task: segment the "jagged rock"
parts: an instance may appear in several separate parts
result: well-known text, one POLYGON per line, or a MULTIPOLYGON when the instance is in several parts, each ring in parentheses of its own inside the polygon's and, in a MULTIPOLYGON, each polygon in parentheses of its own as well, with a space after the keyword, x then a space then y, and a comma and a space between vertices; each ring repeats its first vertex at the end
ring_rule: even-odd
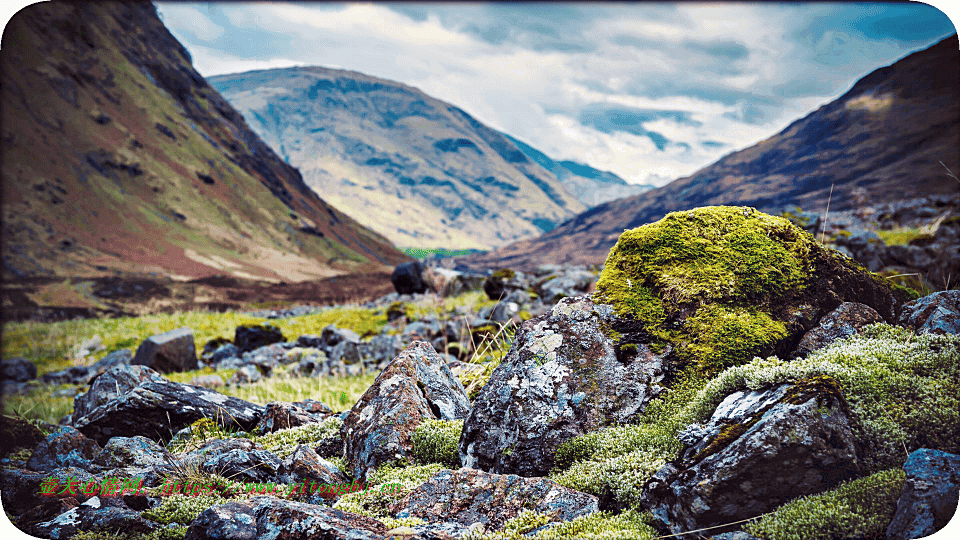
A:
POLYGON ((57 497, 44 497, 42 501, 36 506, 17 516, 16 523, 17 528, 21 530, 27 530, 36 524, 50 520, 64 513, 73 508, 79 507, 79 502, 75 498, 71 497, 55 498, 57 497))
POLYGON ((142 517, 139 512, 126 508, 107 505, 115 502, 108 498, 92 497, 78 506, 67 511, 51 520, 33 525, 26 531, 35 536, 58 539, 71 537, 80 531, 95 530, 99 529, 113 531, 121 530, 128 533, 136 533, 145 536, 160 526, 142 517))
POLYGON ((434 418, 449 420, 464 418, 469 410, 470 402, 459 380, 455 378, 430 344, 423 342, 414 342, 400 353, 381 373, 348 414, 341 428, 348 466, 352 467, 352 477, 365 482, 367 472, 382 464, 410 455, 412 444, 410 437, 422 418, 434 418))
POLYGON ((47 497, 41 494, 42 484, 45 480, 52 477, 57 481, 51 492, 53 497, 72 497, 78 501, 86 500, 91 496, 83 494, 81 486, 85 485, 92 481, 99 481, 96 477, 86 470, 75 467, 66 467, 47 472, 37 472, 25 470, 5 469, 0 477, 3 483, 0 494, 4 511, 13 515, 19 515, 43 503, 47 497), (72 486, 74 493, 70 493, 68 483, 71 479, 76 482, 72 486))
POLYGON ((289 456, 281 462, 286 475, 286 484, 296 484, 306 481, 308 485, 307 492, 303 493, 302 487, 296 493, 307 495, 313 495, 317 493, 310 493, 309 484, 314 481, 318 484, 339 485, 349 482, 348 478, 333 464, 321 458, 313 448, 305 445, 299 445, 289 456))
POLYGON ((235 448, 222 453, 208 453, 208 457, 200 465, 201 472, 213 473, 240 482, 283 482, 283 472, 281 459, 267 450, 256 448, 247 450, 235 448))
POLYGON ((180 328, 152 336, 141 343, 131 364, 148 366, 159 372, 164 373, 194 370, 198 367, 196 352, 192 328, 180 328))
POLYGON ((350 329, 339 328, 331 324, 322 329, 321 338, 323 345, 326 349, 330 349, 345 341, 359 343, 361 339, 359 335, 354 331, 350 329))
POLYGON ((76 396, 74 400, 74 410, 72 417, 74 422, 99 407, 119 397, 145 381, 164 381, 163 377, 151 368, 144 366, 121 365, 110 369, 93 380, 90 390, 84 394, 76 396))
POLYGON ((567 439, 595 430, 612 422, 629 423, 639 418, 647 402, 662 390, 659 385, 664 373, 663 356, 656 355, 646 345, 638 344, 618 350, 608 335, 617 325, 610 305, 594 305, 588 296, 562 299, 548 314, 526 321, 519 329, 509 352, 476 398, 464 425, 460 443, 460 454, 464 466, 500 473, 514 473, 526 476, 545 476, 553 466, 556 449, 567 439))
POLYGON ((249 364, 240 367, 229 379, 227 383, 235 385, 253 383, 260 381, 263 377, 256 365, 249 365, 249 364))
POLYGON ((909 327, 920 333, 955 334, 960 334, 960 290, 950 290, 937 292, 908 303, 904 305, 899 321, 901 325, 909 327))
MULTIPOLYGON (((147 379, 132 387, 116 389, 109 387, 110 378, 118 381, 130 370, 139 366, 123 366, 111 370, 96 379, 89 392, 76 398, 75 403, 84 404, 81 416, 74 415, 74 424, 79 431, 103 444, 112 437, 142 435, 154 440, 167 440, 177 431, 203 417, 214 419, 221 425, 248 430, 253 428, 263 414, 263 407, 237 398, 226 396, 205 388, 172 382, 146 372, 142 376, 147 379)), ((133 381, 127 377, 123 382, 128 385, 133 381)))
POLYGON ((261 347, 275 343, 284 341, 284 337, 279 328, 271 325, 260 325, 258 326, 238 326, 235 331, 234 344, 241 354, 247 352, 252 351, 261 347))
POLYGON ((281 538, 285 540, 310 540, 320 538, 332 540, 380 540, 387 529, 381 522, 373 518, 322 506, 263 496, 243 501, 231 502, 215 506, 203 512, 191 523, 184 540, 253 540, 259 538, 281 538))
POLYGON ((328 356, 331 362, 337 363, 341 362, 346 365, 352 365, 361 363, 359 343, 354 341, 347 340, 343 340, 331 349, 328 356))
POLYGON ((398 294, 417 294, 424 293, 428 288, 428 284, 422 279, 423 267, 419 261, 414 261, 397 265, 391 275, 391 281, 398 294))
POLYGON ((18 358, 4 359, 0 360, 0 379, 7 380, 11 380, 19 382, 24 382, 37 378, 37 370, 36 365, 32 362, 23 358, 17 357, 18 358))
POLYGON ((656 472, 644 487, 642 500, 654 517, 654 525, 672 535, 696 529, 738 521, 765 513, 797 497, 826 491, 842 481, 855 477, 860 470, 858 435, 836 381, 826 376, 819 376, 761 391, 736 392, 726 397, 716 409, 707 424, 690 426, 679 436, 684 445, 679 457, 656 472))
POLYGON ((906 483, 893 518, 886 531, 886 539, 891 540, 905 540, 929 536, 946 526, 955 516, 960 498, 960 456, 932 449, 921 449, 911 452, 903 468, 906 473, 906 483))
POLYGON ((399 518, 408 517, 419 517, 429 522, 456 522, 466 526, 480 521, 488 530, 500 529, 507 520, 518 515, 524 508, 543 513, 556 513, 555 520, 566 521, 598 511, 598 502, 595 496, 569 489, 545 478, 525 478, 514 475, 500 475, 467 468, 462 468, 456 471, 445 469, 439 471, 423 484, 392 505, 391 514, 399 518))
POLYGON ((102 449, 98 444, 70 426, 64 426, 45 438, 33 451, 27 463, 28 468, 36 471, 45 472, 64 467, 78 467, 84 469, 89 469, 92 461, 102 449))
POLYGON ((500 301, 508 294, 513 291, 518 290, 522 291, 527 289, 531 286, 526 275, 520 272, 509 269, 500 269, 485 279, 483 283, 483 288, 489 299, 500 301))
POLYGON ((170 455, 168 451, 146 437, 136 436, 132 437, 112 437, 91 462, 95 469, 106 470, 129 467, 147 468, 166 464, 170 455))
POLYGON ((886 322, 873 308, 863 304, 852 302, 845 302, 821 319, 818 326, 806 333, 801 339, 793 356, 797 357, 804 356, 816 350, 824 347, 836 340, 856 334, 865 326, 869 324, 886 322))
POLYGON ((255 429, 255 433, 262 434, 267 433, 311 423, 319 423, 324 419, 325 415, 321 414, 312 413, 292 403, 276 402, 269 402, 266 406, 265 410, 258 424, 255 429))
POLYGON ((591 272, 584 270, 572 269, 574 270, 563 271, 558 275, 547 280, 543 281, 534 287, 535 290, 543 301, 551 305, 566 297, 578 296, 586 293, 591 285, 597 280, 597 276, 591 272))

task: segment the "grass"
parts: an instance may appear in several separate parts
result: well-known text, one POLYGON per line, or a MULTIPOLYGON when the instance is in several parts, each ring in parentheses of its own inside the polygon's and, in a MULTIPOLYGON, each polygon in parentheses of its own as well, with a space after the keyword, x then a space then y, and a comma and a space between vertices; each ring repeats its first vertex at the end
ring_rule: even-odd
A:
POLYGON ((929 234, 920 228, 901 227, 888 230, 877 230, 876 233, 884 242, 887 246, 900 245, 907 245, 913 240, 929 234))

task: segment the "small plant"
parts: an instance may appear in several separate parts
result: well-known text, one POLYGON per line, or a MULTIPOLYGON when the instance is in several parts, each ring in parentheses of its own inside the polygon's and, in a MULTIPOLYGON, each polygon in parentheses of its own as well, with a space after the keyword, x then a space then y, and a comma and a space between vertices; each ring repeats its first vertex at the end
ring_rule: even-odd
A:
POLYGON ((464 420, 455 420, 449 421, 429 419, 424 419, 417 427, 412 436, 413 447, 412 452, 414 458, 420 463, 426 464, 431 463, 439 463, 449 468, 456 469, 461 465, 459 456, 458 443, 464 420))

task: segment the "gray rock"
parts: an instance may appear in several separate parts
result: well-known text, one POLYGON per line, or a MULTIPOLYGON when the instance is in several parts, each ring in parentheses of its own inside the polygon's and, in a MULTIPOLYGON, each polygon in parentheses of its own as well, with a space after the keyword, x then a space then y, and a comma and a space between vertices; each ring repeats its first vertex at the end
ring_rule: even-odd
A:
POLYGON ((93 497, 77 507, 73 508, 49 521, 36 524, 28 527, 28 533, 45 538, 58 539, 70 538, 81 531, 96 530, 123 531, 129 533, 134 533, 145 536, 160 526, 156 523, 145 519, 137 511, 116 506, 108 506, 110 500, 106 498, 93 497))
POLYGON ((247 450, 236 448, 223 453, 215 453, 208 451, 208 458, 204 460, 200 466, 201 472, 212 473, 240 482, 268 482, 283 483, 283 472, 281 460, 274 454, 266 450, 258 448, 247 450))
POLYGON ((152 336, 140 344, 131 365, 143 365, 154 369, 162 373, 185 371, 197 369, 197 357, 192 328, 180 328, 152 336))
POLYGON ((234 344, 241 354, 247 352, 252 351, 261 347, 275 343, 284 341, 284 337, 279 328, 271 325, 260 325, 258 326, 238 326, 235 330, 234 344))
POLYGON ((866 325, 885 322, 876 310, 864 304, 849 302, 844 302, 833 311, 822 318, 818 326, 806 333, 801 339, 793 356, 798 357, 805 356, 811 352, 822 348, 836 340, 857 334, 866 325))
POLYGON ((485 277, 479 274, 467 273, 440 267, 428 267, 423 270, 421 277, 430 290, 444 297, 455 296, 464 292, 477 290, 481 289, 485 277))
POLYGON ((323 345, 323 341, 320 336, 312 335, 302 335, 297 338, 296 345, 297 347, 308 348, 315 348, 320 349, 323 345))
POLYGON ((281 462, 286 475, 285 482, 289 484, 298 484, 302 486, 305 481, 308 487, 299 487, 294 493, 304 496, 311 495, 318 495, 317 491, 309 489, 312 483, 334 485, 349 483, 347 476, 335 465, 323 459, 310 446, 300 445, 289 456, 281 462))
POLYGON ((66 497, 72 496, 76 501, 82 501, 88 498, 76 484, 73 486, 75 494, 68 493, 68 481, 73 480, 82 485, 96 478, 88 471, 74 467, 67 467, 57 469, 51 472, 38 472, 14 469, 4 469, 0 477, 2 484, 0 491, 0 497, 4 511, 15 516, 19 516, 43 503, 50 498, 41 494, 43 482, 51 477, 56 479, 56 485, 52 486, 51 496, 66 497))
POLYGON ((444 330, 438 322, 432 321, 422 320, 409 323, 404 328, 402 334, 402 338, 405 342, 422 341, 430 341, 442 334, 444 330))
POLYGON ((513 317, 518 315, 520 310, 520 305, 514 302, 506 302, 500 301, 494 308, 490 315, 491 320, 498 323, 504 323, 511 320, 513 317))
MULTIPOLYGON (((272 373, 273 369, 280 365, 288 362, 287 347, 282 343, 275 343, 260 347, 252 351, 246 352, 241 356, 242 365, 255 366, 259 369, 261 373, 268 376, 272 373)), ((222 362, 218 367, 222 368, 226 362, 222 362)))
POLYGON ((483 288, 489 299, 499 301, 512 291, 518 290, 522 291, 530 288, 529 278, 522 272, 509 270, 498 270, 484 280, 483 284, 483 288))
POLYGON ((209 388, 215 388, 224 386, 224 381, 219 375, 211 374, 201 375, 192 378, 189 382, 189 384, 209 388))
POLYGON ((711 536, 709 540, 763 540, 742 531, 732 531, 734 532, 729 532, 715 535, 711 536))
POLYGON ((35 471, 46 472, 59 468, 71 466, 89 470, 91 466, 91 462, 101 450, 99 445, 72 427, 64 426, 46 437, 33 451, 27 463, 28 468, 35 471))
POLYGON ((103 444, 112 437, 141 435, 154 440, 167 440, 177 431, 201 418, 211 418, 226 427, 248 430, 253 428, 263 414, 264 407, 236 398, 227 396, 205 388, 172 382, 161 378, 148 368, 137 366, 121 366, 110 370, 96 379, 89 392, 75 398, 75 407, 79 407, 73 417, 74 424, 79 431, 103 444), (133 386, 130 371, 137 368, 143 371, 138 375, 144 380, 133 386), (112 388, 109 382, 117 382, 117 388, 112 388), (123 379, 125 388, 118 386, 123 379))
POLYGON ((677 534, 691 530, 734 522, 765 513, 797 497, 826 491, 842 481, 855 477, 860 472, 858 433, 848 415, 848 407, 834 379, 818 377, 792 385, 782 385, 765 391, 735 392, 722 401, 705 426, 689 426, 680 437, 684 445, 678 458, 655 473, 644 488, 642 500, 654 517, 654 525, 667 534, 677 534))
POLYGON ((360 343, 360 336, 354 330, 339 328, 331 324, 322 329, 321 338, 323 345, 326 349, 331 349, 337 345, 345 341, 356 343, 360 343))
POLYGON ((428 285, 424 280, 422 276, 423 272, 423 265, 418 261, 414 261, 397 265, 391 275, 391 281, 396 291, 401 295, 408 294, 418 294, 423 293, 428 289, 428 285))
POLYGON ((639 419, 648 401, 662 391, 659 384, 663 377, 663 360, 643 344, 636 345, 633 351, 620 351, 620 360, 615 345, 606 332, 615 321, 611 305, 594 305, 588 296, 562 299, 548 314, 526 321, 518 330, 511 349, 480 392, 465 422, 460 442, 460 454, 464 466, 500 473, 513 473, 525 476, 545 476, 553 466, 556 449, 567 439, 593 431, 611 423, 629 423, 639 419))
POLYGON ((159 446, 156 442, 141 436, 133 437, 112 437, 93 460, 92 465, 99 470, 107 470, 126 467, 154 467, 167 464, 170 455, 167 450, 159 446))
POLYGON ((331 362, 341 362, 346 365, 355 365, 361 362, 359 343, 355 341, 345 340, 339 343, 330 350, 329 357, 331 362))
POLYGON ((378 377, 351 410, 344 421, 341 431, 345 444, 345 455, 354 478, 365 482, 367 472, 382 464, 411 455, 412 433, 423 418, 435 418, 449 420, 464 418, 469 410, 470 402, 460 382, 453 375, 429 343, 415 342, 400 353, 378 377))
POLYGON ((369 356, 372 360, 372 364, 381 369, 385 367, 394 358, 404 349, 402 338, 398 335, 384 334, 379 334, 363 345, 362 350, 365 356, 369 356))
POLYGON ((24 382, 37 378, 37 370, 36 365, 32 362, 23 358, 19 357, 15 358, 0 360, 0 379, 10 380, 20 382, 24 382))
POLYGON ((281 538, 285 540, 378 540, 382 539, 387 528, 376 519, 327 507, 272 497, 262 496, 243 501, 231 502, 215 506, 203 512, 191 523, 184 540, 254 540, 262 538, 281 538))
POLYGON ((271 402, 266 405, 265 410, 255 430, 256 433, 261 434, 267 433, 311 423, 317 423, 322 422, 326 415, 322 413, 315 413, 309 412, 303 408, 291 403, 277 402, 271 402))
POLYGON ((909 327, 919 333, 960 334, 960 290, 948 290, 934 293, 904 305, 901 314, 899 324, 909 327))
POLYGON ((568 297, 578 296, 586 293, 590 286, 597 281, 598 277, 594 274, 586 270, 573 270, 563 271, 558 275, 542 282, 534 287, 541 299, 548 304, 554 304, 563 298, 568 297))
POLYGON ((423 484, 392 505, 391 514, 399 518, 408 517, 419 517, 429 522, 456 522, 466 526, 479 522, 489 530, 500 529, 508 519, 518 516, 523 509, 530 509, 542 513, 556 513, 556 520, 567 521, 598 511, 598 499, 594 496, 569 489, 545 478, 525 478, 514 475, 500 475, 467 468, 462 468, 456 471, 445 469, 439 471, 423 484))
POLYGON ((259 382, 263 377, 260 371, 256 365, 249 365, 249 364, 241 367, 234 373, 228 381, 231 384, 244 384, 259 382))
POLYGON ((947 525, 957 512, 960 495, 960 456, 936 450, 920 449, 911 453, 903 467, 907 477, 903 493, 898 501, 896 512, 886 531, 886 539, 891 540, 905 540, 925 537, 935 533, 947 525))
POLYGON ((238 358, 241 354, 238 348, 232 343, 226 343, 221 345, 213 351, 206 357, 204 359, 209 365, 216 366, 230 358, 238 358))

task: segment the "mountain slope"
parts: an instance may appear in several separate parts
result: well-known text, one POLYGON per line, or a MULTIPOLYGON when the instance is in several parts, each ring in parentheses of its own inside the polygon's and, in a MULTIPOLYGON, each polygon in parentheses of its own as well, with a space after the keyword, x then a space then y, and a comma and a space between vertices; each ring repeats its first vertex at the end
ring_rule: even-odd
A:
POLYGON ((587 208, 564 189, 555 176, 531 160, 508 139, 457 108, 402 84, 348 71, 309 67, 266 70, 211 77, 209 82, 241 112, 256 132, 289 162, 301 170, 309 186, 362 223, 404 247, 490 248, 542 233, 587 208))
POLYGON ((579 215, 539 238, 515 243, 493 252, 460 260, 466 265, 532 267, 542 262, 591 264, 602 263, 622 231, 658 220, 668 212, 703 206, 723 204, 753 206, 765 212, 779 212, 789 205, 799 205, 805 210, 823 211, 830 199, 830 209, 845 210, 860 204, 877 204, 932 194, 960 193, 960 182, 949 176, 944 166, 960 176, 960 56, 956 34, 923 51, 919 51, 863 77, 843 96, 788 126, 784 131, 747 149, 730 154, 692 175, 634 197, 608 202, 579 215))
POLYGON ((638 185, 630 184, 614 173, 595 169, 587 165, 568 160, 556 161, 534 148, 511 136, 503 134, 530 158, 555 175, 564 187, 587 207, 593 207, 608 201, 643 193, 655 187, 651 185, 638 185))
POLYGON ((163 26, 150 2, 49 3, 32 4, 13 18, 3 34, 2 52, 3 272, 6 278, 34 276, 99 276, 119 273, 197 277, 218 274, 273 280, 300 281, 393 264, 408 259, 382 237, 366 229, 319 198, 292 167, 280 160, 247 126, 241 117, 192 67, 188 53, 163 26))

